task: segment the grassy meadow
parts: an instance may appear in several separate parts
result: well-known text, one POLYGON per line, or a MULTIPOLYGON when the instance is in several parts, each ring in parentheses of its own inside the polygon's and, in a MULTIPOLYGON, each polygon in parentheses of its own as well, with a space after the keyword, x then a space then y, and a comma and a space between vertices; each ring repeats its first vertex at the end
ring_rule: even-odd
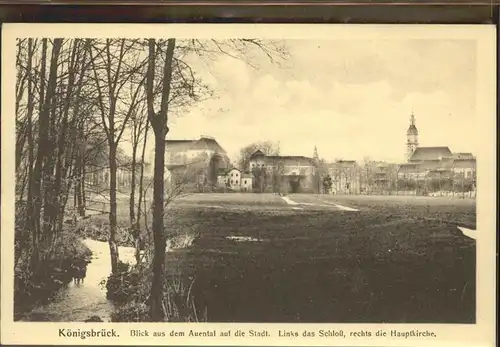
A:
MULTIPOLYGON (((476 221, 475 201, 441 198, 309 195, 299 194, 288 197, 297 204, 289 205, 280 196, 269 194, 233 194, 194 194, 179 198, 168 207, 166 215, 166 232, 170 235, 189 233, 197 235, 191 247, 167 253, 167 272, 193 282, 191 293, 200 312, 206 309, 208 321, 217 322, 345 322, 475 323, 475 296, 476 252, 475 241, 467 238, 458 231, 457 225, 474 228, 476 221), (344 211, 336 205, 354 208, 358 211, 344 211)), ((128 205, 119 206, 119 225, 128 226, 128 205)), ((107 215, 90 217, 92 222, 106 223, 107 215)))

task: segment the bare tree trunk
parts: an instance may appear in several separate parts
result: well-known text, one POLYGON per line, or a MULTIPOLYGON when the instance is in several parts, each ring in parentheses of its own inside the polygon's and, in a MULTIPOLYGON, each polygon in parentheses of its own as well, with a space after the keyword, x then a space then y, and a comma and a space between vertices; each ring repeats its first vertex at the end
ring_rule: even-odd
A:
POLYGON ((154 110, 154 97, 153 93, 156 43, 154 39, 149 39, 149 51, 147 81, 147 92, 148 114, 155 136, 154 184, 153 229, 154 248, 153 267, 153 276, 149 302, 150 308, 150 317, 151 321, 164 321, 165 317, 165 313, 163 307, 163 298, 166 240, 164 226, 164 187, 165 155, 165 138, 168 132, 168 104, 170 93, 172 74, 172 64, 175 47, 175 39, 169 39, 166 51, 164 69, 161 108, 157 115, 154 110))
POLYGON ((82 197, 84 181, 84 169, 83 171, 84 162, 83 155, 84 157, 83 143, 79 143, 78 145, 76 161, 76 175, 75 194, 76 210, 77 208, 78 215, 82 217, 85 216, 85 211, 83 197, 82 197))
POLYGON ((80 215, 85 218, 86 212, 86 170, 85 161, 82 161, 82 165, 81 167, 82 171, 81 176, 82 174, 82 183, 80 187, 81 189, 81 196, 80 215))
POLYGON ((133 108, 131 108, 119 126, 115 117, 116 117, 117 103, 121 100, 120 95, 120 91, 131 78, 132 72, 122 69, 128 69, 124 61, 125 57, 131 46, 126 47, 126 39, 118 39, 119 49, 112 53, 111 47, 113 44, 112 40, 106 38, 106 44, 103 50, 97 50, 100 52, 94 57, 98 58, 101 57, 104 65, 104 72, 107 77, 107 81, 102 86, 100 83, 97 64, 95 65, 92 44, 92 40, 88 38, 86 46, 89 52, 94 74, 98 95, 98 105, 100 109, 102 123, 101 124, 107 138, 109 147, 109 159, 110 181, 109 180, 110 206, 109 220, 110 226, 110 234, 108 242, 110 247, 112 273, 115 274, 118 269, 118 261, 119 257, 118 250, 116 243, 117 219, 117 203, 116 199, 117 179, 117 169, 116 156, 117 148, 128 121, 132 113, 133 108))
MULTIPOLYGON (((32 180, 31 184, 32 188, 32 200, 28 201, 27 220, 27 230, 30 230, 33 234, 32 240, 33 246, 32 266, 37 264, 39 259, 38 252, 38 247, 40 236, 40 224, 41 202, 42 165, 44 152, 41 146, 47 131, 44 124, 45 120, 42 121, 40 116, 38 130, 38 151, 32 175, 32 180)), ((39 106, 39 114, 42 115, 43 103, 45 96, 46 59, 47 53, 47 39, 43 39, 42 42, 41 67, 40 77, 39 106)))
POLYGON ((109 215, 110 233, 108 242, 110 248, 111 266, 113 274, 117 273, 118 267, 118 258, 119 260, 118 248, 116 244, 117 218, 117 199, 116 195, 117 181, 117 172, 116 155, 117 147, 115 143, 109 143, 109 155, 110 177, 110 211, 109 215))
POLYGON ((77 38, 73 44, 71 56, 68 69, 68 85, 64 96, 62 96, 62 87, 60 97, 64 99, 60 112, 62 113, 61 128, 59 136, 59 140, 57 146, 57 151, 55 168, 54 197, 54 209, 55 217, 53 221, 55 225, 56 219, 61 221, 57 223, 57 232, 62 231, 62 223, 64 211, 64 204, 63 206, 65 186, 63 188, 63 179, 65 174, 67 162, 65 162, 67 150, 69 152, 69 142, 67 138, 69 123, 68 121, 70 105, 70 101, 73 96, 73 90, 76 78, 78 59, 77 57, 79 42, 77 38))
POLYGON ((44 212, 43 217, 43 238, 46 246, 52 245, 54 227, 54 222, 56 219, 55 194, 54 187, 54 155, 55 147, 54 134, 56 130, 54 125, 55 121, 56 96, 58 61, 63 39, 55 39, 53 43, 50 69, 46 95, 45 96, 44 106, 39 118, 44 119, 44 127, 46 127, 45 138, 39 147, 43 151, 45 162, 43 168, 44 212))
MULTIPOLYGON (((39 123, 38 150, 34 173, 34 186, 33 190, 34 210, 28 217, 33 218, 30 222, 30 230, 34 230, 34 242, 37 246, 40 239, 40 217, 42 205, 42 198, 41 194, 42 180, 43 178, 44 194, 44 229, 44 234, 42 235, 45 241, 49 240, 50 225, 47 217, 51 214, 51 206, 49 206, 51 192, 46 190, 51 188, 50 158, 52 147, 52 142, 49 136, 51 123, 50 119, 52 104, 56 87, 57 69, 57 61, 62 43, 62 39, 55 39, 53 44, 50 71, 49 75, 47 93, 41 100, 39 123)), ((45 75, 45 65, 47 46, 47 40, 44 38, 42 53, 42 76, 45 75)), ((37 255, 33 261, 38 262, 37 255)), ((45 85, 42 78, 41 86, 45 85)), ((43 87, 41 87, 41 96, 43 87)))
MULTIPOLYGON (((137 225, 135 211, 135 196, 136 174, 136 164, 137 146, 137 142, 133 144, 133 149, 131 169, 131 177, 130 192, 129 207, 130 225, 130 229, 133 237, 134 243, 136 263, 138 266, 140 263, 140 248, 139 246, 140 228, 137 228, 137 225)), ((141 218, 137 215, 137 221, 141 218)), ((140 199, 139 202, 140 205, 140 199)))
POLYGON ((17 173, 22 161, 23 151, 28 134, 31 129, 29 129, 31 118, 30 120, 31 115, 27 114, 27 121, 21 121, 20 114, 20 110, 21 102, 26 90, 25 85, 26 81, 28 81, 28 89, 27 93, 28 97, 28 113, 30 113, 29 109, 30 105, 29 99, 31 98, 31 106, 33 105, 32 84, 32 73, 33 51, 33 39, 28 39, 27 60, 27 65, 25 68, 22 64, 21 51, 22 53, 23 43, 27 40, 19 40, 16 61, 17 74, 16 83, 16 100, 15 104, 16 120, 16 140, 15 163, 15 169, 17 173), (17 126, 17 122, 21 122, 21 124, 17 126))
MULTIPOLYGON (((144 136, 142 152, 141 157, 141 165, 139 183, 139 193, 137 211, 137 216, 136 223, 134 227, 137 235, 137 239, 135 241, 135 256, 138 265, 140 261, 140 248, 141 244, 140 223, 140 217, 143 212, 141 208, 141 205, 143 197, 144 173, 145 160, 145 156, 149 126, 149 121, 147 118, 144 132, 144 136)), ((147 224, 143 227, 147 230, 147 224)), ((143 206, 146 207, 145 201, 143 206)), ((147 213, 146 209, 144 213, 147 213)), ((145 218, 145 224, 146 222, 146 217, 145 218)))
POLYGON ((132 147, 132 153, 131 174, 130 191, 129 208, 129 212, 130 224, 132 231, 133 233, 136 219, 135 212, 135 196, 136 174, 136 163, 137 147, 138 143, 134 143, 132 147))
MULTIPOLYGON (((27 200, 28 206, 33 206, 33 191, 32 187, 33 177, 34 150, 33 129, 32 119, 34 104, 32 66, 33 52, 33 39, 29 38, 28 41, 28 66, 27 68, 28 78, 27 123, 28 156, 27 171, 27 186, 28 184, 27 200)), ((23 250, 26 245, 25 242, 29 241, 29 235, 23 235, 22 245, 21 246, 23 250)), ((26 233, 28 234, 34 231, 26 228, 26 233)), ((24 191, 24 182, 23 184, 23 193, 24 191)), ((27 221, 30 218, 28 214, 27 221)))
POLYGON ((164 211, 164 159, 165 143, 163 131, 155 133, 155 160, 153 194, 154 199, 153 214, 153 236, 154 244, 153 273, 153 279, 151 291, 151 302, 150 312, 152 321, 161 321, 165 318, 162 305, 163 299, 164 270, 165 266, 165 262, 166 240, 165 236, 163 215, 164 211))
POLYGON ((26 189, 26 185, 29 178, 28 173, 28 167, 24 167, 22 171, 23 172, 21 178, 18 173, 17 176, 17 180, 19 180, 19 177, 21 181, 21 182, 19 185, 16 181, 16 190, 20 191, 19 192, 19 201, 23 201, 24 195, 24 193, 26 189))

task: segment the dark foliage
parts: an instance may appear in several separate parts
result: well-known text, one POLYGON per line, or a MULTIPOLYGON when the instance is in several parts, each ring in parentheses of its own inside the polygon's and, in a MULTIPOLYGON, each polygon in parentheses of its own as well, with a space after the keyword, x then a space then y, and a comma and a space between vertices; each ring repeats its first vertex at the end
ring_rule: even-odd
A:
POLYGON ((138 293, 138 289, 140 278, 138 270, 132 267, 127 263, 119 261, 118 264, 118 269, 116 273, 109 276, 106 282, 106 298, 116 303, 125 303, 131 301, 133 301, 138 293))
POLYGON ((35 305, 49 301, 56 293, 73 279, 73 270, 75 266, 86 266, 91 260, 92 253, 88 247, 77 237, 68 232, 64 232, 55 242, 53 247, 40 253, 39 257, 40 261, 35 264, 31 264, 30 259, 30 255, 27 251, 20 254, 15 267, 14 290, 15 313, 17 317, 35 305))

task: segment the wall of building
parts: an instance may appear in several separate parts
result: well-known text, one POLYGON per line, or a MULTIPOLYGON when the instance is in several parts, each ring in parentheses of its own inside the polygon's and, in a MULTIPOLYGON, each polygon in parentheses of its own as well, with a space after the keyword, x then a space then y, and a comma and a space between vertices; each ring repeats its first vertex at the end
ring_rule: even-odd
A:
POLYGON ((229 187, 232 189, 239 189, 239 188, 241 184, 241 173, 239 170, 233 169, 227 173, 227 178, 229 181, 229 187))
POLYGON ((359 194, 361 189, 361 173, 358 167, 336 167, 328 169, 328 173, 332 179, 332 186, 331 193, 336 194, 359 194))
POLYGON ((241 187, 243 191, 247 191, 251 192, 253 188, 253 179, 252 177, 248 177, 244 176, 241 180, 241 187))
POLYGON ((281 164, 283 171, 283 175, 312 175, 315 173, 315 169, 313 165, 306 165, 299 163, 293 163, 293 160, 287 161, 289 160, 282 161, 279 164, 278 161, 274 162, 268 159, 262 158, 256 158, 258 159, 253 159, 249 162, 249 166, 248 170, 251 171, 257 168, 264 168, 268 171, 273 171, 277 166, 281 164))
MULTIPOLYGON (((94 187, 109 188, 110 184, 110 168, 103 168, 101 169, 93 167, 88 167, 85 176, 85 182, 87 186, 94 187)), ((117 188, 120 189, 126 188, 130 188, 132 179, 132 172, 127 169, 118 168, 116 173, 117 183, 117 188)), ((139 177, 139 174, 137 174, 137 181, 139 177)))

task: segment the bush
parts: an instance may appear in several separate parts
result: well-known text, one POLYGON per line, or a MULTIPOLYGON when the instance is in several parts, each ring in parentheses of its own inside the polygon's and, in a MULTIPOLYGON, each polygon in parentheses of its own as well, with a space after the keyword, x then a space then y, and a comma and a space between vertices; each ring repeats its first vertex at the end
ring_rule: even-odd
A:
POLYGON ((149 308, 145 302, 131 301, 121 306, 114 311, 111 317, 112 322, 145 322, 149 320, 149 308))
POLYGON ((137 297, 139 293, 139 284, 141 277, 139 274, 139 270, 137 267, 131 268, 130 264, 119 261, 118 264, 118 272, 110 275, 106 282, 106 295, 107 299, 119 304, 134 301, 137 297))
MULTIPOLYGON (((109 238, 109 223, 108 219, 101 216, 92 216, 92 217, 79 221, 75 229, 77 234, 84 239, 87 238, 103 242, 108 242, 109 238)), ((135 243, 133 237, 133 232, 127 223, 119 223, 116 232, 116 242, 118 246, 135 247, 135 243)), ((141 240, 147 239, 147 231, 142 227, 140 233, 141 240)))
POLYGON ((84 263, 89 263, 92 255, 91 250, 75 235, 68 231, 64 231, 55 241, 53 247, 35 252, 31 249, 21 250, 16 262, 14 272, 14 300, 16 315, 29 309, 34 305, 48 301, 55 295, 58 290, 67 284, 72 280, 72 273, 71 269, 73 265, 84 263), (35 256, 38 261, 33 261, 35 256))
MULTIPOLYGON (((152 274, 149 268, 142 268, 132 267, 128 272, 109 277, 107 285, 109 295, 113 297, 109 299, 117 304, 111 318, 113 322, 144 322, 149 320, 149 311, 148 300, 151 287, 152 274)), ((196 322, 200 320, 197 313, 194 301, 190 294, 190 286, 193 282, 188 283, 179 277, 167 277, 165 283, 163 304, 166 316, 166 321, 175 322, 196 322)), ((202 319, 206 320, 206 314, 202 319)))

